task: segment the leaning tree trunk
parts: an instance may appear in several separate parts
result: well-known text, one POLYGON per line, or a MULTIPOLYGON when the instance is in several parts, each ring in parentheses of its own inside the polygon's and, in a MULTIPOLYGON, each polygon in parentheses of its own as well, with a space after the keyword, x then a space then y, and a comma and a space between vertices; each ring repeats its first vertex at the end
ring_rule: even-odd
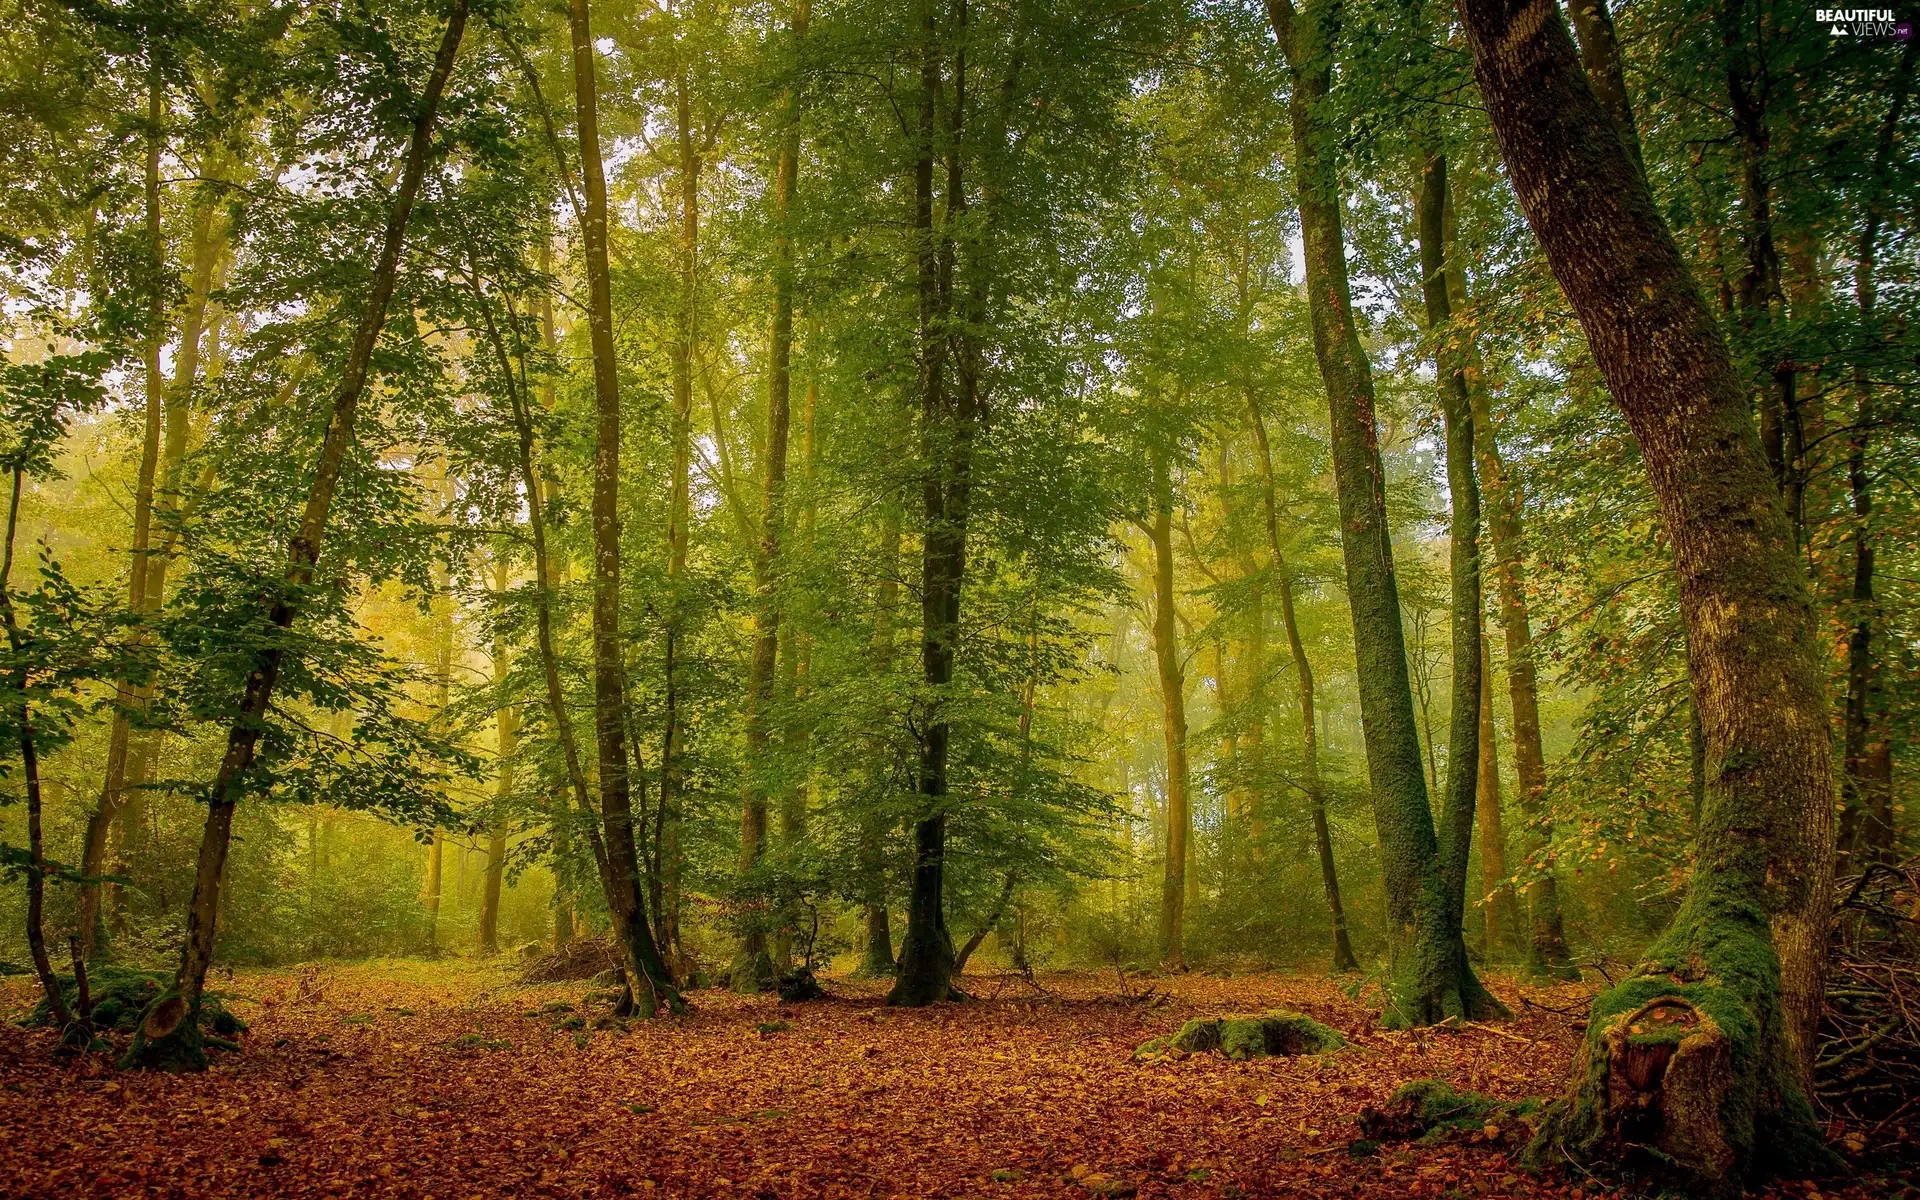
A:
POLYGON ((1290 106, 1295 152, 1294 173, 1305 248, 1306 277, 1314 350, 1329 401, 1331 439, 1370 784, 1383 864, 1391 963, 1384 1020, 1392 1026, 1427 1025, 1452 1017, 1475 1018, 1493 1012, 1468 963, 1464 940, 1447 894, 1421 761, 1387 518, 1370 367, 1354 321, 1341 227, 1337 132, 1327 96, 1331 86, 1331 26, 1338 0, 1326 0, 1297 14, 1290 0, 1270 0, 1269 14, 1292 75, 1290 106))
POLYGON ((1707 751, 1707 786, 1690 889, 1681 910, 1630 977, 1598 997, 1567 1095, 1553 1106, 1532 1151, 1539 1157, 1611 1165, 1632 1161, 1693 1187, 1733 1191, 1744 1177, 1817 1164, 1825 1155, 1805 1095, 1817 1009, 1830 900, 1833 786, 1823 681, 1808 592, 1784 511, 1727 344, 1636 164, 1619 138, 1593 136, 1612 122, 1584 76, 1559 11, 1541 0, 1459 0, 1482 95, 1522 207, 1582 325, 1596 362, 1638 442, 1673 549, 1707 751))
POLYGON ((607 194, 598 138, 597 98, 588 0, 572 0, 570 10, 576 102, 585 196, 584 248, 589 289, 589 330, 594 372, 596 425, 591 511, 594 559, 592 618, 594 705, 608 908, 625 958, 629 988, 643 1015, 684 1008, 652 934, 634 832, 625 724, 627 711, 619 623, 620 548, 619 479, 620 403, 612 324, 610 280, 607 258, 607 194))
POLYGON ((1335 974, 1360 970, 1351 944, 1338 879, 1318 761, 1318 738, 1315 720, 1315 679, 1300 631, 1295 604, 1293 575, 1281 545, 1271 448, 1257 396, 1249 389, 1248 398, 1253 428, 1261 458, 1264 513, 1268 540, 1279 582, 1283 625, 1295 671, 1301 716, 1303 768, 1323 887, 1331 917, 1333 941, 1332 970, 1335 974))
MULTIPOLYGON (((410 135, 400 181, 389 214, 380 251, 335 395, 306 504, 288 550, 287 589, 272 599, 267 616, 276 629, 288 630, 298 614, 294 596, 312 581, 335 493, 354 437, 356 414, 370 374, 371 360, 395 286, 408 223, 424 175, 435 116, 456 58, 468 12, 467 0, 455 0, 410 135)), ((215 929, 234 811, 271 703, 282 661, 282 649, 277 645, 262 652, 247 675, 221 763, 209 791, 208 811, 187 918, 182 957, 173 987, 151 1004, 124 1059, 129 1065, 197 1069, 206 1067, 199 1017, 206 974, 213 958, 215 929)))

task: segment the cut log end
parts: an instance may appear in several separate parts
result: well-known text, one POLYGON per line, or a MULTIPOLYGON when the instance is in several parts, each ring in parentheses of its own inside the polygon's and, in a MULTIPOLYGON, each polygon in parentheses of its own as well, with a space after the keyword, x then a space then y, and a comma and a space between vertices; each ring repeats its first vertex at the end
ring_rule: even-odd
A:
POLYGON ((188 1006, 184 998, 177 995, 169 995, 157 1001, 149 1011, 142 1024, 142 1030, 148 1039, 157 1040, 171 1036, 180 1026, 187 1016, 188 1006))

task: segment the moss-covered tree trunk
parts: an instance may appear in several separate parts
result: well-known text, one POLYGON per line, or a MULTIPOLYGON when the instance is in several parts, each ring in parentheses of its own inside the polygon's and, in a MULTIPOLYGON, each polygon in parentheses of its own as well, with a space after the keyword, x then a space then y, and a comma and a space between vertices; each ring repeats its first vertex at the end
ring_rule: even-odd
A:
POLYGON ((1290 106, 1295 154, 1293 168, 1304 242, 1308 301, 1315 354, 1329 401, 1331 440, 1369 776, 1385 884, 1391 967, 1384 1020, 1396 1026, 1425 1025, 1452 1017, 1479 1017, 1491 1011, 1469 965, 1455 906, 1448 899, 1421 760, 1387 517, 1370 366, 1354 321, 1342 233, 1337 129, 1327 96, 1331 86, 1331 37, 1338 0, 1320 0, 1297 13, 1290 0, 1270 0, 1268 11, 1292 76, 1290 106))
MULTIPOLYGON (((291 627, 299 611, 292 596, 312 582, 336 490, 353 440, 358 406, 371 373, 373 355, 395 287, 409 219, 424 175, 436 111, 454 66, 468 14, 467 0, 453 0, 434 64, 412 123, 403 166, 366 296, 338 384, 301 519, 288 545, 287 591, 271 600, 266 619, 280 631, 291 627)), ((284 651, 277 645, 262 652, 246 676, 221 763, 208 790, 208 813, 199 850, 180 963, 173 989, 153 1002, 124 1060, 132 1065, 180 1069, 205 1068, 199 1018, 206 974, 213 957, 215 931, 234 814, 275 689, 284 651)))
POLYGON ((1438 837, 1441 874, 1456 927, 1464 922, 1466 885, 1476 806, 1483 655, 1481 615, 1482 603, 1479 541, 1480 507, 1473 458, 1473 423, 1461 348, 1452 344, 1451 311, 1447 280, 1444 220, 1450 207, 1446 156, 1429 152, 1421 162, 1421 189, 1416 199, 1417 226, 1428 336, 1435 344, 1436 376, 1443 419, 1451 515, 1449 530, 1451 661, 1449 759, 1438 837))
MULTIPOLYGON (((1531 632, 1531 615, 1525 576, 1526 551, 1523 492, 1518 477, 1507 468, 1499 452, 1492 401, 1470 329, 1462 351, 1475 459, 1484 499, 1483 511, 1493 550, 1491 571, 1495 586, 1495 608, 1502 632, 1506 662, 1517 792, 1523 820, 1523 843, 1531 877, 1526 887, 1525 975, 1535 980, 1578 979, 1580 974, 1567 947, 1551 851, 1552 825, 1539 709, 1537 675, 1531 632)), ((1443 214, 1443 236, 1449 260, 1445 272, 1450 308, 1465 310, 1469 301, 1465 274, 1456 261, 1454 214, 1450 203, 1443 214)))
POLYGON ((626 743, 626 702, 620 628, 620 562, 619 462, 621 413, 612 323, 606 188, 598 138, 597 97, 589 0, 571 0, 570 21, 577 116, 585 197, 584 245, 589 296, 588 315, 596 403, 591 512, 594 559, 592 609, 594 708, 607 905, 624 954, 629 989, 644 1015, 683 1007, 651 929, 633 823, 630 771, 626 743))
POLYGON ((1639 444, 1674 554, 1707 753, 1707 785, 1690 891, 1670 930, 1647 951, 1632 976, 1599 997, 1568 1095, 1554 1106, 1535 1151, 1613 1167, 1632 1157, 1691 1186, 1732 1191, 1743 1177, 1806 1164, 1822 1154, 1803 1083, 1812 1031, 1805 1014, 1785 1001, 1776 939, 1790 946, 1825 932, 1831 873, 1833 783, 1822 669, 1814 641, 1810 600, 1788 522, 1727 345, 1636 164, 1620 138, 1594 136, 1612 122, 1586 79, 1559 10, 1538 0, 1459 0, 1482 94, 1522 207, 1581 322, 1596 362, 1639 444))

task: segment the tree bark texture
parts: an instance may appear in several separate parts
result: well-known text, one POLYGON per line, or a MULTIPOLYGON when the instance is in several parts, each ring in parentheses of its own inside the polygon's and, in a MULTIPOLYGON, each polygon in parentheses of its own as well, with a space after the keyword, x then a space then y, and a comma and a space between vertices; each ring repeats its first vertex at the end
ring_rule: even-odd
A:
POLYGON ((570 0, 570 21, 586 218, 583 233, 589 296, 588 315, 593 364, 596 416, 591 511, 594 558, 592 617, 595 725, 608 906, 626 961, 628 986, 643 1015, 683 1006, 652 935, 635 836, 626 735, 626 704, 619 620, 620 556, 619 471, 621 419, 617 362, 613 339, 610 278, 607 256, 608 219, 607 194, 598 136, 596 87, 589 0, 570 0))
MULTIPOLYGON (((371 368, 372 357, 395 286, 407 227, 425 170, 434 120, 458 51, 468 12, 467 0, 454 0, 409 138, 399 184, 392 202, 382 242, 338 386, 301 519, 288 548, 287 588, 270 602, 269 621, 280 630, 290 628, 298 612, 297 593, 311 582, 371 368)), ((206 1065, 197 1021, 206 973, 213 956, 215 930, 234 810, 250 769, 279 674, 283 652, 276 646, 263 652, 246 678, 223 758, 209 790, 208 814, 199 852, 180 965, 172 991, 156 1000, 127 1054, 129 1064, 202 1068, 206 1065)))
POLYGON ((1707 751, 1707 788, 1690 891, 1671 929, 1648 950, 1634 975, 1600 996, 1568 1096, 1555 1105, 1535 1149, 1615 1165, 1636 1146, 1654 1146, 1656 1169, 1695 1187, 1733 1189, 1742 1175, 1811 1163, 1823 1156, 1805 1096, 1820 1001, 1830 899, 1834 787, 1822 673, 1814 641, 1810 600, 1789 524, 1728 347, 1639 169, 1618 139, 1592 136, 1611 122, 1588 82, 1558 10, 1540 0, 1459 0, 1482 94, 1520 203, 1586 333, 1593 356, 1638 442, 1673 549, 1707 751))
POLYGON ((1387 518, 1371 370, 1354 320, 1341 226, 1338 138, 1327 99, 1331 86, 1331 36, 1338 0, 1323 0, 1297 13, 1290 0, 1271 0, 1267 9, 1293 78, 1290 106, 1294 146, 1294 176, 1304 241, 1307 294, 1315 355, 1328 396, 1332 449, 1370 785, 1384 877, 1392 967, 1385 1020, 1395 1026, 1414 1026, 1484 1015, 1481 990, 1467 962, 1463 936, 1447 896, 1422 765, 1387 518))

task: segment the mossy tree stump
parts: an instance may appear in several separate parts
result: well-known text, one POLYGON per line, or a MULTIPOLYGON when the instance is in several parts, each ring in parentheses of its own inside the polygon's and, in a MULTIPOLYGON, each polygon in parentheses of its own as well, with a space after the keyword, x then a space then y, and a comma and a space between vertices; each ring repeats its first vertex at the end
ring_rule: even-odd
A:
POLYGON ((1567 1160, 1606 1167, 1696 1195, 1735 1195, 1747 1181, 1772 1175, 1805 1176, 1835 1164, 1793 1074, 1779 1002, 1779 968, 1762 918, 1692 923, 1684 911, 1675 932, 1662 939, 1636 973, 1597 998, 1567 1093, 1549 1107, 1539 1133, 1527 1149, 1527 1160, 1539 1165, 1567 1160))
POLYGON ((1231 1017, 1190 1020, 1172 1037, 1150 1040, 1136 1049, 1135 1060, 1154 1061, 1212 1052, 1237 1061, 1266 1057, 1330 1053, 1349 1045, 1341 1033, 1299 1013, 1276 1012, 1254 1017, 1231 1017))

